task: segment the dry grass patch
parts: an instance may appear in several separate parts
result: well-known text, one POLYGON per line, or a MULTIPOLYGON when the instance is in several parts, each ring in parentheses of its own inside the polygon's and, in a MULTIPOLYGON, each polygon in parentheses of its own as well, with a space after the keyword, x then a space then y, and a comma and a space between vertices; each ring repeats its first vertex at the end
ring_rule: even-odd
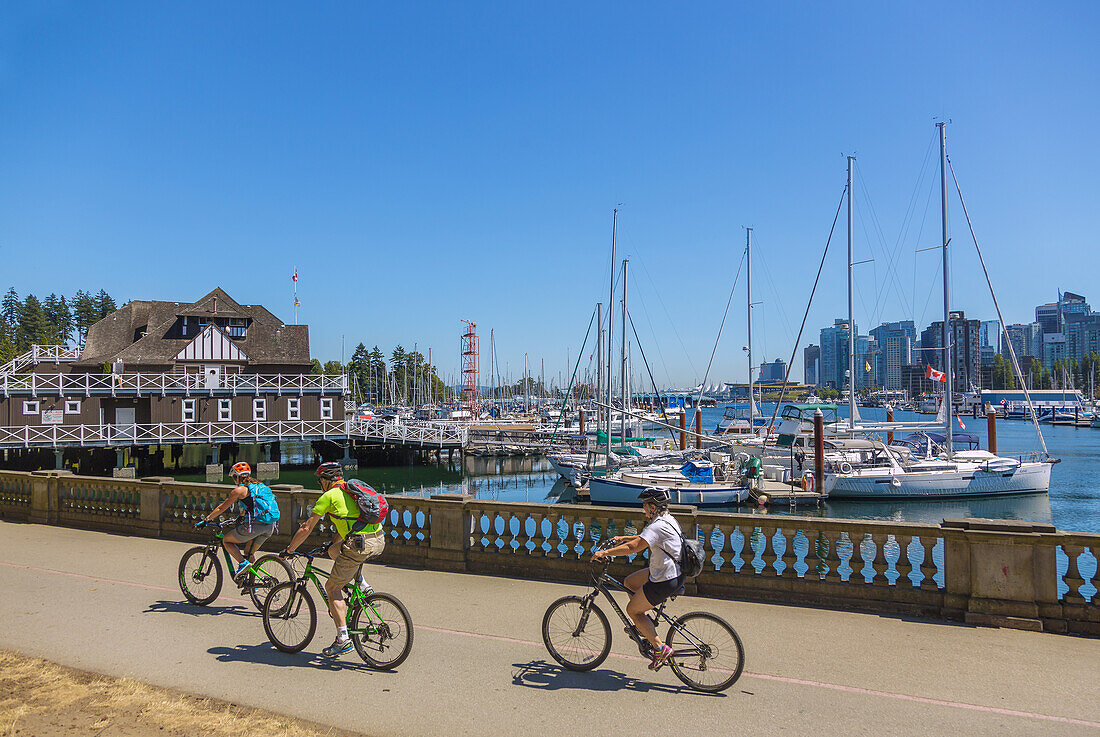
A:
POLYGON ((189 695, 127 679, 117 679, 67 668, 48 661, 0 651, 0 737, 51 737, 55 735, 85 734, 106 737, 143 737, 165 735, 223 737, 243 737, 260 734, 270 737, 340 737, 349 733, 265 711, 247 708, 208 698, 189 695))

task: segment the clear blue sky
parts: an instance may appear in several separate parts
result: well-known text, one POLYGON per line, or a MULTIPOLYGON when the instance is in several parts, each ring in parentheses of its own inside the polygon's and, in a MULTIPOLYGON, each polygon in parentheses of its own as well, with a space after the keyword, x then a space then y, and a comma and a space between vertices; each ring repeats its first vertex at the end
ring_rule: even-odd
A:
MULTIPOLYGON (((858 155, 856 257, 877 259, 858 268, 857 320, 862 332, 883 320, 915 319, 920 330, 942 312, 937 252, 913 253, 938 241, 938 184, 924 165, 938 115, 950 117, 949 147, 1009 322, 1026 321, 1062 287, 1100 302, 1096 287, 1100 108, 1099 7, 1094 3, 765 3, 256 3, 4 3, 0 13, 0 286, 38 294, 104 288, 119 298, 191 300, 220 285, 243 303, 259 302, 291 321, 291 269, 299 270, 300 321, 310 324, 314 357, 339 358, 340 342, 429 347, 444 374, 457 373, 461 317, 478 321, 486 366, 489 328, 495 329, 499 364, 518 376, 525 352, 554 376, 577 351, 595 301, 606 301, 612 210, 621 202, 620 255, 630 257, 630 308, 660 383, 693 384, 701 380, 743 246, 745 224, 754 230, 757 358, 789 354, 845 177, 844 152, 858 155)), ((954 303, 971 317, 995 317, 957 204, 952 205, 954 303)), ((846 309, 842 218, 802 344, 846 309)), ((742 279, 710 380, 744 380, 745 302, 742 279)))

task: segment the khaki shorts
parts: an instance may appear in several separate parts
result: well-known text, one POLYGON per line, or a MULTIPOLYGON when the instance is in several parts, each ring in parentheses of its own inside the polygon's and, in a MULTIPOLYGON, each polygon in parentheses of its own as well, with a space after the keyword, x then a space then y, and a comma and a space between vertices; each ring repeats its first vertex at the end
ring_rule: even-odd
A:
POLYGON ((362 564, 370 558, 378 556, 383 552, 385 545, 385 534, 380 528, 377 532, 350 535, 344 539, 328 580, 334 586, 342 587, 351 581, 362 564), (360 538, 362 543, 362 550, 359 544, 360 538))

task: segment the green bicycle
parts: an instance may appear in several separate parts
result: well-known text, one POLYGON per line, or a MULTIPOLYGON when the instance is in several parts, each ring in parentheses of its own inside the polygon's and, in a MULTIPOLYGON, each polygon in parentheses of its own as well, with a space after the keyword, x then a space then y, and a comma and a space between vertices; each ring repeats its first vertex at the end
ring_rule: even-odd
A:
MULTIPOLYGON (((188 601, 199 606, 206 606, 213 602, 221 592, 224 575, 217 551, 222 550, 228 570, 232 571, 235 567, 231 558, 220 544, 223 537, 223 523, 212 521, 203 526, 212 532, 211 540, 207 544, 189 549, 181 558, 178 570, 178 581, 182 592, 188 601)), ((241 583, 242 592, 246 590, 257 609, 262 610, 264 601, 271 590, 281 583, 294 581, 295 575, 291 566, 274 554, 268 554, 250 564, 247 575, 241 583)), ((250 542, 245 552, 250 558, 256 552, 250 542)))
MULTIPOLYGON (((413 641, 413 629, 410 616, 404 605, 393 595, 374 591, 369 587, 364 591, 354 580, 344 589, 349 592, 347 615, 348 632, 357 653, 368 665, 381 670, 389 670, 397 667, 409 656, 413 641)), ((280 583, 269 592, 262 608, 264 628, 272 644, 282 652, 295 653, 305 648, 311 641, 316 631, 317 619, 316 605, 308 589, 308 581, 313 582, 327 608, 329 599, 318 577, 328 578, 328 574, 313 565, 313 558, 326 556, 329 545, 323 545, 304 553, 289 553, 287 558, 302 557, 306 558, 306 567, 296 580, 280 583)))

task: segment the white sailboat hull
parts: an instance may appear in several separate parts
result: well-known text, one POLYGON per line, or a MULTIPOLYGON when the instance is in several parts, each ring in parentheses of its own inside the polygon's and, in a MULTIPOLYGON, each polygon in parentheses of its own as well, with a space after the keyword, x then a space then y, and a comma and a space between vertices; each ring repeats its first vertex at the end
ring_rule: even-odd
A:
POLYGON ((979 464, 959 464, 957 468, 920 471, 893 472, 888 468, 859 469, 847 474, 827 474, 824 487, 831 499, 959 498, 1037 493, 1048 492, 1052 464, 1043 462, 1027 462, 1014 469, 998 469, 994 466, 986 470, 979 464))

